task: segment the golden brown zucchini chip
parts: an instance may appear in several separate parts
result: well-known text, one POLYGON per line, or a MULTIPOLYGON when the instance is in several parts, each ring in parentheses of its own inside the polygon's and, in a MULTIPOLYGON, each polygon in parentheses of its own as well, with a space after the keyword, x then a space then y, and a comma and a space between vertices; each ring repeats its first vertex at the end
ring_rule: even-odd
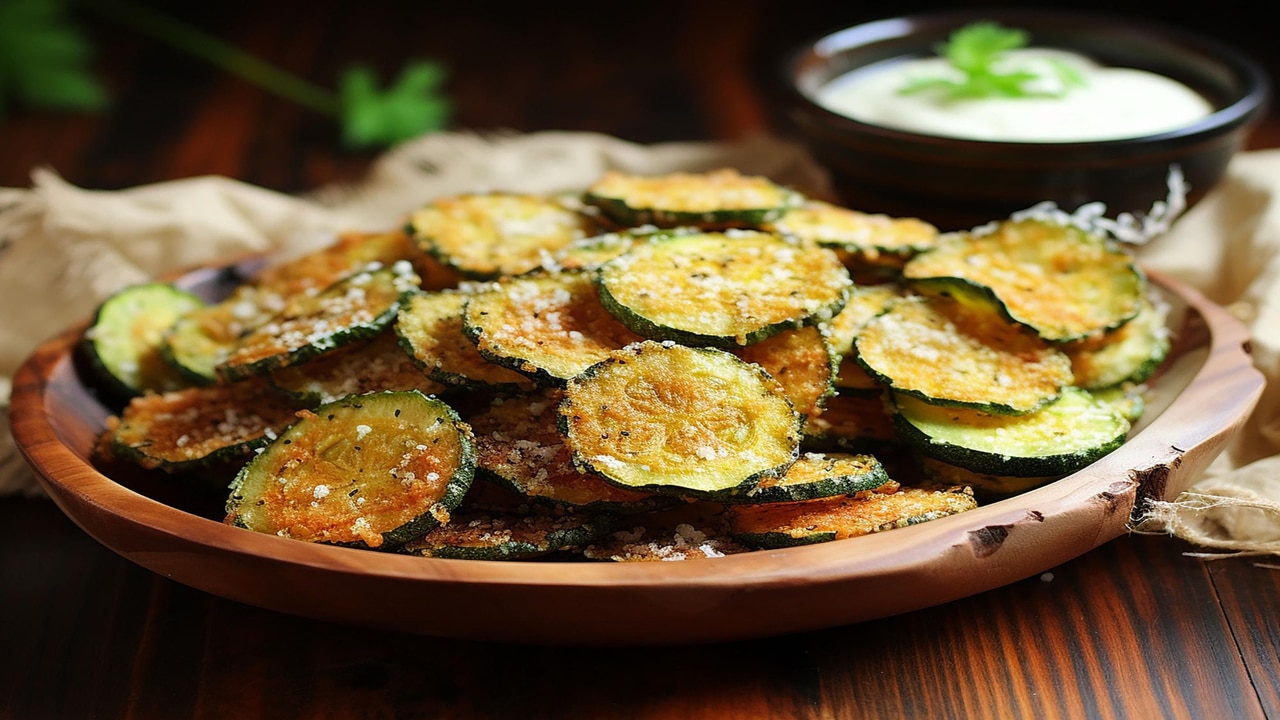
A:
POLYGON ((934 248, 911 259, 902 270, 906 279, 919 289, 961 297, 993 305, 1014 322, 1028 326, 1049 342, 1066 342, 1120 326, 1139 312, 1147 282, 1129 252, 1117 242, 1072 227, 1034 220, 1000 222, 990 233, 954 233, 934 248))
POLYGON ((426 394, 437 394, 449 388, 433 380, 400 346, 394 331, 387 329, 370 341, 353 343, 305 362, 272 371, 269 376, 272 384, 309 405, 315 405, 332 402, 347 396, 386 390, 418 390, 426 394))
POLYGON ((544 385, 560 385, 619 348, 642 339, 616 320, 601 304, 590 274, 581 272, 556 272, 505 279, 470 297, 464 307, 464 332, 472 339, 481 355, 491 362, 516 370, 544 385))
POLYGON ((735 169, 723 168, 700 173, 679 172, 662 175, 648 176, 612 171, 607 172, 586 190, 583 201, 599 208, 607 216, 624 226, 655 225, 663 227, 694 226, 709 229, 736 227, 754 228, 778 218, 789 209, 803 202, 803 196, 764 177, 745 175, 735 169))
POLYGON ((466 417, 476 436, 477 468, 479 475, 512 489, 529 499, 552 502, 558 505, 631 512, 669 503, 670 498, 612 485, 596 473, 580 471, 572 462, 572 453, 557 428, 557 407, 563 398, 562 390, 549 389, 526 395, 498 396, 484 411, 466 417))
POLYGON ((712 499, 750 490, 763 477, 784 473, 797 457, 800 419, 776 381, 761 368, 720 350, 646 341, 625 347, 571 380, 559 408, 561 428, 573 453, 574 463, 623 487, 712 499))
POLYGON ((408 261, 400 261, 391 266, 372 265, 335 283, 317 294, 296 297, 291 300, 287 309, 265 324, 261 325, 239 339, 235 348, 216 369, 222 377, 232 380, 265 373, 310 359, 350 343, 374 338, 394 321, 403 302, 418 289, 419 279, 408 261))
POLYGON ((978 505, 968 490, 935 490, 911 487, 904 487, 893 493, 873 492, 862 496, 826 498, 801 502, 730 506, 727 511, 730 530, 733 537, 750 547, 771 548, 810 544, 854 537, 909 526, 974 509, 978 505))
POLYGON ((227 524, 304 541, 376 548, 393 547, 422 535, 440 523, 447 523, 472 482, 475 460, 471 430, 446 403, 414 391, 356 395, 302 413, 302 419, 281 434, 236 475, 227 504, 227 524))
POLYGON ((264 378, 251 378, 244 381, 189 388, 162 394, 151 393, 136 397, 125 407, 117 421, 112 421, 107 432, 113 456, 152 469, 157 468, 170 472, 183 472, 247 460, 256 449, 265 445, 282 430, 297 420, 296 413, 302 406, 297 400, 274 388, 264 378))
POLYGON ((486 193, 467 193, 438 199, 412 213, 408 221, 408 230, 421 248, 468 279, 491 280, 503 276, 519 275, 542 267, 552 255, 574 241, 596 234, 600 228, 592 218, 569 207, 556 196, 494 191, 486 193))
POLYGON ((843 307, 852 283, 847 271, 832 251, 810 244, 800 244, 769 233, 750 231, 728 231, 721 233, 675 232, 653 236, 649 242, 638 244, 601 267, 596 277, 603 305, 633 331, 649 339, 677 341, 684 344, 731 348, 754 344, 785 329, 829 321, 843 307))
POLYGON ((969 306, 946 297, 918 297, 893 303, 888 310, 868 321, 855 340, 858 361, 875 379, 899 392, 910 394, 936 404, 972 407, 995 413, 1015 414, 1030 412, 1053 400, 1073 379, 1070 361, 1062 352, 1022 326, 1011 323, 984 308, 969 306))
POLYGON ((448 386, 469 389, 485 388, 502 391, 530 390, 536 385, 531 379, 506 367, 491 362, 481 355, 475 344, 464 331, 464 306, 470 294, 462 291, 446 291, 413 294, 403 305, 397 317, 394 330, 406 352, 435 380, 448 386))
POLYGON ((938 228, 918 218, 897 218, 882 214, 869 214, 821 201, 810 199, 802 205, 788 210, 781 218, 764 226, 767 230, 804 239, 859 255, 870 261, 877 261, 881 255, 906 258, 933 247, 939 236, 938 228))

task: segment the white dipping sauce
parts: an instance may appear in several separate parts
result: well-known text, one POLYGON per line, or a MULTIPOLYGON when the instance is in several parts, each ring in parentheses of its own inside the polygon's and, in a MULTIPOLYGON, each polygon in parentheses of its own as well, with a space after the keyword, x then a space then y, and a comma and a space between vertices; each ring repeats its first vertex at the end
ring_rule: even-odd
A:
POLYGON ((818 102, 832 111, 866 123, 925 134, 988 141, 1027 142, 1065 142, 1120 139, 1150 135, 1183 127, 1211 114, 1214 108, 1205 98, 1183 84, 1162 75, 1130 68, 1104 67, 1079 54, 1047 49, 1026 49, 1007 52, 1003 61, 1028 67, 1041 76, 1041 90, 1059 90, 1054 74, 1047 71, 1047 57, 1072 64, 1085 78, 1084 87, 1072 87, 1061 97, 953 99, 934 89, 908 94, 898 92, 914 77, 952 77, 962 81, 963 75, 941 57, 886 61, 853 71, 828 82, 819 92, 818 102))

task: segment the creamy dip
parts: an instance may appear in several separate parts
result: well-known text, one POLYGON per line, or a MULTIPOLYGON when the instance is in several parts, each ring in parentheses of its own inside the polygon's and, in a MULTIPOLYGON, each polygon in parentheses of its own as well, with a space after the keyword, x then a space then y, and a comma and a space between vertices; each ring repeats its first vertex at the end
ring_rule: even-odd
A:
POLYGON ((1183 127, 1212 113, 1214 108, 1205 98, 1183 84, 1165 76, 1137 69, 1103 66, 1082 55, 1063 51, 1033 48, 1009 51, 1000 61, 1033 70, 1041 77, 1039 89, 1049 93, 1062 90, 1049 66, 1053 62, 1067 63, 1084 77, 1084 86, 1070 88, 1059 97, 954 99, 933 90, 907 94, 899 92, 911 79, 943 77, 962 79, 962 74, 941 57, 887 61, 853 71, 830 81, 820 90, 817 101, 832 111, 866 123, 918 133, 988 141, 1031 142, 1066 142, 1119 139, 1150 135, 1183 127))

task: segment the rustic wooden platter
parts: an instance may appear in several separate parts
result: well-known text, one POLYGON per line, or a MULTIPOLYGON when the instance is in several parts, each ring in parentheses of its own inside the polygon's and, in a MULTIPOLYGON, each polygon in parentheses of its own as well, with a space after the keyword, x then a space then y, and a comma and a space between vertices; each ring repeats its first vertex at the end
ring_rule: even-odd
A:
MULTIPOLYGON (((1146 415, 1123 447, 1083 470, 1041 488, 955 516, 865 537, 789 549, 754 552, 707 560, 663 563, 506 562, 430 559, 311 544, 235 529, 215 520, 215 510, 177 484, 105 474, 90 461, 92 447, 110 411, 78 375, 72 351, 84 325, 70 329, 40 346, 17 372, 10 416, 15 440, 51 498, 87 533, 125 558, 175 581, 236 601, 315 619, 443 637, 570 645, 642 645, 709 642, 769 636, 865 621, 939 604, 1034 576, 1125 533, 1132 513, 1147 498, 1170 498, 1193 483, 1253 410, 1265 382, 1249 358, 1247 330, 1235 318, 1188 287, 1151 272, 1152 280, 1173 307, 1174 352, 1153 383, 1146 415)), ((212 294, 236 276, 223 269, 205 269, 184 276, 180 284, 212 294)))

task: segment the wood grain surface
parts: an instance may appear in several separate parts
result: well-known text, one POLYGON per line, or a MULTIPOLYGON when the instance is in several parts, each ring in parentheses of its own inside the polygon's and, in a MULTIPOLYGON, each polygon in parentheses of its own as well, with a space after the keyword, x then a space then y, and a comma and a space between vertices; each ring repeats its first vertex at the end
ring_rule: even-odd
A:
MULTIPOLYGON (((1280 572, 1248 559, 1204 561, 1184 555, 1195 548, 1165 537, 1125 536, 1035 578, 936 607, 872 622, 767 640, 678 647, 586 650, 444 640, 311 621, 232 602, 187 587, 124 560, 95 541, 45 498, 0 498, 0 718, 55 718, 971 718, 1280 718, 1280 572)), ((651 3, 643 11, 574 3, 513 11, 503 5, 231 1, 215 4, 171 4, 170 11, 318 83, 328 84, 351 58, 370 63, 388 77, 411 55, 435 56, 449 64, 457 129, 596 130, 639 142, 739 138, 777 126, 769 88, 777 52, 796 39, 870 17, 931 7, 920 3, 866 3, 840 8, 816 2, 651 3)), ((131 34, 101 15, 77 6, 76 15, 98 46, 97 63, 115 99, 111 109, 90 116, 16 111, 0 121, 0 186, 24 186, 33 167, 49 166, 73 183, 103 190, 215 172, 288 192, 359 177, 374 154, 343 150, 331 120, 265 93, 163 44, 131 34)), ((1256 17, 1190 8, 1163 8, 1159 17, 1223 37, 1280 71, 1273 41, 1256 17)), ((1252 148, 1280 146, 1280 120, 1273 116, 1254 132, 1252 148)), ((1091 5, 1138 15, 1145 5, 1124 2, 1091 5)), ((370 612, 414 612, 413 608, 383 606, 369 597, 370 612)))

